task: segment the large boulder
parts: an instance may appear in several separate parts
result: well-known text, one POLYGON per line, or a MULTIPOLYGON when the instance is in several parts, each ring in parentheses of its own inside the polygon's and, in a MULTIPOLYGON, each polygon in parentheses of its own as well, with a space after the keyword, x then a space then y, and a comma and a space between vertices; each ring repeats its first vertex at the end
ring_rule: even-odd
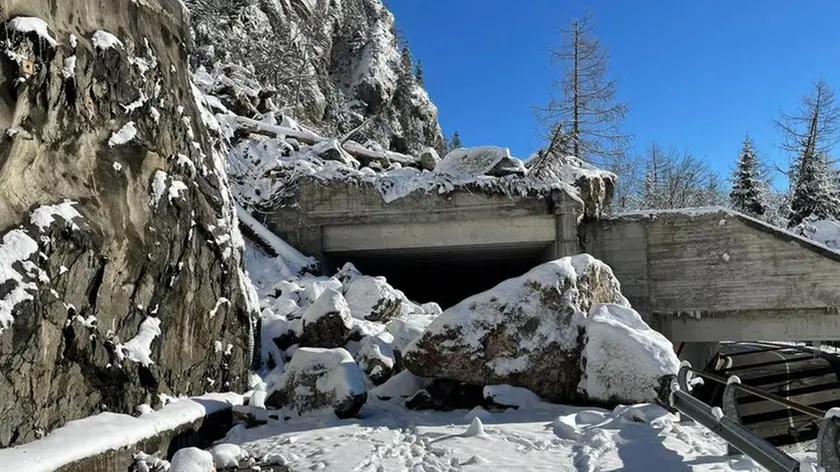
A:
POLYGON ((459 148, 451 151, 436 165, 435 172, 445 174, 456 176, 461 175, 470 175, 475 176, 486 175, 494 169, 500 162, 512 160, 509 149, 496 146, 482 146, 484 147, 464 148, 459 148))
POLYGON ((333 411, 339 418, 348 418, 357 414, 368 398, 364 375, 348 351, 342 348, 334 349, 300 348, 295 353, 292 359, 286 366, 286 370, 266 399, 266 405, 275 408, 282 408, 300 415, 312 413, 333 411))
POLYGON ((407 369, 417 376, 453 380, 479 386, 503 384, 524 387, 553 402, 573 402, 581 399, 578 387, 582 377, 581 367, 586 313, 596 304, 607 303, 628 304, 620 292, 619 283, 608 266, 586 254, 561 259, 538 266, 522 276, 503 282, 492 289, 469 298, 448 309, 428 326, 424 334, 407 346, 403 361, 407 369))
POLYGON ((389 285, 384 277, 358 276, 350 281, 344 294, 353 317, 366 320, 386 323, 401 310, 402 300, 398 293, 389 285))
POLYGON ((28 442, 71 420, 103 411, 133 413, 139 403, 158 404, 160 395, 196 395, 215 390, 245 391, 254 347, 251 322, 258 310, 243 268, 242 242, 219 141, 213 137, 215 121, 202 95, 194 93, 187 64, 189 36, 186 14, 179 2, 112 0, 107 2, 38 0, 30 2, 3 2, 3 48, 0 120, 0 367, 0 448, 28 442))
POLYGON ((302 318, 302 330, 299 340, 300 345, 306 347, 334 348, 342 346, 347 342, 353 327, 353 322, 348 305, 342 294, 328 287, 304 312, 302 318))

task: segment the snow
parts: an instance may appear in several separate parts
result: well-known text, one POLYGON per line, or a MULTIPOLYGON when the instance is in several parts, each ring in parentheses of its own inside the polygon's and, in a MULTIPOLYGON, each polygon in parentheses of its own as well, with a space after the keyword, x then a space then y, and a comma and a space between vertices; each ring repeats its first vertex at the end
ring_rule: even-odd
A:
POLYGON ((426 380, 411 374, 408 370, 404 370, 389 379, 384 383, 370 390, 369 394, 373 397, 382 399, 401 398, 407 398, 413 395, 426 386, 426 380))
POLYGON ((148 366, 154 363, 151 359, 151 344, 156 337, 161 334, 160 325, 161 322, 159 318, 149 316, 141 323, 137 333, 131 340, 120 346, 127 355, 130 360, 148 366))
MULTIPOLYGON (((728 456, 725 442, 695 422, 680 422, 680 418, 655 405, 636 405, 620 407, 613 410, 544 404, 543 408, 489 413, 485 411, 419 412, 407 410, 396 401, 381 401, 372 396, 359 419, 340 421, 334 418, 314 417, 294 418, 288 421, 272 421, 257 428, 232 430, 224 441, 239 445, 258 461, 283 461, 291 471, 402 470, 430 471, 439 470, 483 471, 488 470, 545 471, 570 470, 599 471, 617 470, 640 471, 700 471, 715 470, 760 471, 764 470, 749 459, 728 456)), ((796 459, 813 461, 813 454, 806 454, 796 459)))
POLYGON ((63 77, 65 80, 70 79, 75 77, 75 68, 76 70, 77 57, 74 55, 66 58, 63 63, 62 72, 63 77))
POLYGON ((172 179, 169 188, 168 194, 168 198, 170 202, 174 200, 182 197, 182 193, 188 190, 188 188, 184 182, 176 179, 172 179))
POLYGON ((484 426, 480 418, 477 416, 473 418, 471 423, 463 435, 463 437, 480 437, 485 438, 489 436, 485 431, 484 426))
POLYGON ((483 387, 483 397, 498 405, 514 407, 521 409, 538 407, 543 404, 539 396, 527 389, 508 385, 491 385, 483 387))
POLYGON ((394 289, 389 285, 384 277, 359 276, 352 279, 349 283, 345 292, 345 296, 350 308, 353 317, 360 319, 367 319, 386 303, 397 304, 397 297, 394 289))
POLYGON ((213 319, 221 307, 226 304, 226 305, 230 306, 230 300, 224 297, 219 297, 216 302, 214 306, 208 314, 210 319, 213 319))
POLYGON ((636 311, 628 307, 612 304, 603 304, 592 308, 585 323, 586 338, 583 355, 586 360, 579 389, 587 393, 590 398, 607 402, 616 400, 621 401, 626 398, 652 399, 657 397, 654 389, 660 385, 658 381, 663 375, 676 374, 680 367, 680 361, 674 353, 673 345, 663 335, 647 326, 636 311))
POLYGON ((113 449, 124 448, 164 431, 189 423, 208 414, 242 403, 242 396, 229 394, 210 394, 190 399, 185 398, 175 399, 157 411, 137 417, 107 412, 71 422, 55 430, 43 439, 12 448, 0 449, 0 463, 9 470, 33 472, 46 472, 56 470, 81 459, 113 449))
POLYGON ((795 233, 806 237, 818 243, 835 250, 840 250, 840 221, 834 220, 807 220, 802 223, 793 229, 795 233))
POLYGON ((54 48, 58 45, 57 41, 50 35, 48 24, 41 19, 36 17, 29 17, 19 16, 8 21, 7 28, 25 34, 30 33, 34 33, 39 36, 39 38, 54 48))
POLYGON ((112 167, 114 171, 119 173, 122 169, 122 165, 119 163, 115 161, 112 163, 112 167))
POLYGON ((247 458, 247 454, 238 446, 233 444, 222 443, 213 447, 208 451, 212 454, 212 458, 217 468, 239 467, 241 461, 247 458))
POLYGON ((133 121, 129 121, 118 131, 113 133, 109 139, 108 143, 109 147, 113 147, 125 144, 135 139, 137 133, 137 129, 133 121))
POLYGON ((37 286, 33 282, 23 282, 24 275, 17 271, 13 266, 28 259, 39 250, 37 243, 22 230, 11 230, 3 236, 0 246, 0 286, 7 286, 11 281, 11 288, 0 300, 0 334, 15 321, 12 313, 16 305, 24 301, 33 299, 33 296, 26 290, 37 290, 37 286))
POLYGON ((55 220, 56 215, 60 217, 64 220, 68 227, 74 230, 80 229, 72 220, 76 218, 81 218, 81 215, 73 206, 78 204, 74 201, 66 200, 58 205, 47 205, 39 207, 30 214, 30 222, 38 228, 42 232, 49 228, 55 220))
POLYGON ((169 472, 215 472, 214 462, 214 458, 212 454, 206 451, 193 447, 188 447, 179 450, 174 454, 170 463, 169 472))
POLYGON ((155 172, 153 177, 152 188, 152 192, 151 197, 150 206, 157 206, 157 205, 164 194, 166 190, 166 184, 168 177, 167 173, 163 171, 159 170, 155 172))
POLYGON ((393 345, 393 349, 403 352, 409 344, 420 336, 426 328, 435 318, 435 316, 420 314, 414 314, 403 317, 396 318, 388 322, 386 329, 394 338, 393 345))
POLYGON ((718 422, 725 416, 721 408, 716 406, 713 406, 711 410, 712 415, 713 415, 718 422))
POLYGON ((118 46, 122 48, 124 47, 123 44, 116 36, 109 32, 102 30, 97 30, 92 36, 91 40, 95 48, 102 50, 113 48, 118 46))

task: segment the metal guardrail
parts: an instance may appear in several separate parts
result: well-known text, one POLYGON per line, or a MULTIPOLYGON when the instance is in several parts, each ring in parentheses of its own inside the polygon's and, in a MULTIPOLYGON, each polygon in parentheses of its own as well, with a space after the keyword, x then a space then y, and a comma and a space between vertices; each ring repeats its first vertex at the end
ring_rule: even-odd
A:
POLYGON ((709 429, 727 441, 730 454, 741 452, 772 472, 800 472, 800 462, 777 448, 740 423, 740 416, 737 410, 737 393, 744 392, 794 410, 821 421, 817 442, 817 465, 827 472, 840 472, 840 444, 838 444, 838 432, 840 432, 840 408, 833 408, 827 412, 783 398, 756 388, 742 384, 737 376, 727 378, 693 369, 688 362, 684 362, 676 378, 671 381, 669 400, 670 406, 685 415, 709 429), (721 407, 710 406, 690 394, 694 381, 693 375, 725 385, 721 407))

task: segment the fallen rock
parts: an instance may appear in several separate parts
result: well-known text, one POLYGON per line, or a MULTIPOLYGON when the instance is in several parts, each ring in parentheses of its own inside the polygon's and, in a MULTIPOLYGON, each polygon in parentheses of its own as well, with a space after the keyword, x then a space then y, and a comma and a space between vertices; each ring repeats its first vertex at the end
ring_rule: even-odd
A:
POLYGON ((514 175, 522 177, 526 174, 526 169, 523 161, 505 155, 492 169, 490 169, 486 175, 497 177, 504 177, 510 175, 514 175))
POLYGON ((170 463, 169 472, 211 472, 215 470, 213 455, 209 452, 193 447, 187 447, 179 450, 174 454, 170 463))
POLYGON ((394 338, 389 332, 383 332, 375 336, 367 336, 361 341, 358 352, 355 358, 361 368, 375 385, 381 385, 391 377, 395 371, 396 361, 396 357, 392 345, 394 338))
POLYGON ((509 150, 506 148, 494 146, 483 146, 485 147, 465 148, 458 148, 448 153, 436 166, 434 171, 438 173, 443 173, 453 175, 486 175, 503 160, 511 158, 509 150))
POLYGON ((435 149, 428 147, 423 150, 423 151, 420 155, 420 168, 423 170, 434 171, 441 159, 435 149))
POLYGON ((359 163, 347 152, 337 140, 334 139, 320 142, 312 146, 311 150, 319 157, 324 160, 333 161, 337 161, 349 166, 351 166, 355 162, 357 168, 359 163))
POLYGON ((653 401, 657 398, 660 387, 660 379, 666 376, 676 374, 681 364, 674 352, 672 343, 661 334, 647 326, 637 311, 627 307, 613 304, 607 304, 594 307, 586 321, 586 339, 583 354, 585 361, 580 388, 592 400, 613 404, 619 403, 628 404, 653 401))
POLYGON ((299 341, 300 346, 309 347, 334 348, 343 346, 348 340, 353 324, 349 306, 342 294, 328 287, 317 300, 304 311, 302 318, 302 329, 299 341))
POLYGON ((426 328, 435 318, 435 316, 418 314, 405 316, 391 320, 386 326, 387 332, 391 334, 393 338, 392 346, 395 351, 404 352, 406 348, 411 342, 420 337, 426 328))
POLYGON ((275 408, 284 408, 300 415, 317 412, 332 411, 340 418, 348 418, 357 414, 367 400, 367 390, 363 373, 350 354, 344 349, 299 348, 287 366, 285 372, 266 400, 266 405, 275 408))
POLYGON ((619 283, 608 266, 587 254, 561 259, 538 266, 522 276, 508 280, 487 291, 469 298, 447 310, 429 325, 422 336, 411 343, 406 349, 403 360, 407 369, 418 376, 454 380, 478 386, 505 384, 527 388, 550 401, 561 403, 579 401, 583 395, 577 390, 582 377, 581 362, 586 314, 592 306, 601 303, 628 304, 620 292, 619 283))
POLYGON ((344 295, 350 308, 351 315, 356 318, 386 323, 400 311, 402 301, 397 292, 389 285, 384 277, 358 276, 350 281, 344 295))

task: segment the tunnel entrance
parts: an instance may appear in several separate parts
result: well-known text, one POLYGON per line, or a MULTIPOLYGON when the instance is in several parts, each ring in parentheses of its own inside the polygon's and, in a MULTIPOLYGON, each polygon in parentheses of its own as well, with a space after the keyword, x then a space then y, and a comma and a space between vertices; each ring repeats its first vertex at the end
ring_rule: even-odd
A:
POLYGON ((548 260, 549 245, 537 245, 518 244, 487 247, 453 248, 432 248, 386 251, 370 251, 347 253, 332 253, 327 255, 329 265, 337 269, 347 262, 353 263, 364 275, 384 276, 392 286, 404 292, 409 299, 419 303, 436 302, 445 309, 472 295, 488 290, 504 280, 522 275, 534 267, 548 260))

